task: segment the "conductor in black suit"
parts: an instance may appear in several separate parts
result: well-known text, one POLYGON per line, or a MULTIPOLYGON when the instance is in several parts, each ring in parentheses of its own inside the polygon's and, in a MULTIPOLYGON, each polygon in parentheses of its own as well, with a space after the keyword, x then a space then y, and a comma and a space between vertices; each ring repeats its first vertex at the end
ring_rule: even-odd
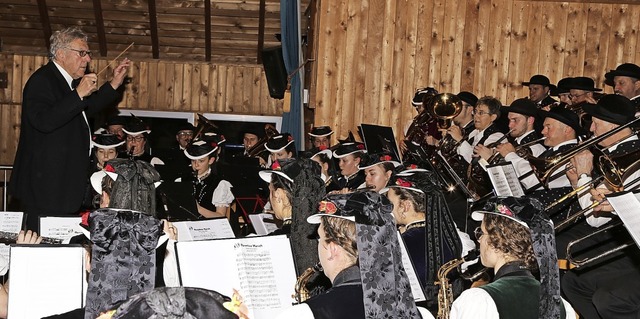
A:
POLYGON ((91 52, 88 47, 86 34, 78 28, 72 27, 55 32, 50 39, 50 62, 38 69, 29 79, 24 87, 21 120, 21 132, 9 189, 11 195, 20 201, 22 210, 28 214, 27 225, 29 229, 37 229, 38 216, 72 214, 79 210, 88 176, 90 153, 91 130, 88 123, 87 117, 117 103, 121 95, 117 90, 122 84, 131 62, 126 58, 113 69, 113 80, 98 87, 98 76, 94 73, 85 74, 91 61, 91 52))

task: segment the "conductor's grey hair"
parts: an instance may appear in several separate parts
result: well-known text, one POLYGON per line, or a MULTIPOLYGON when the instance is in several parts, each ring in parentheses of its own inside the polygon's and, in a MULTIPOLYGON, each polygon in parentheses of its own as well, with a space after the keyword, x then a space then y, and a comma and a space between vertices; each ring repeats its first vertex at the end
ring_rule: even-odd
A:
POLYGON ((50 39, 50 43, 49 58, 54 59, 58 50, 60 49, 69 47, 71 42, 77 39, 87 42, 88 38, 87 34, 78 27, 68 27, 61 30, 56 31, 51 35, 50 39))

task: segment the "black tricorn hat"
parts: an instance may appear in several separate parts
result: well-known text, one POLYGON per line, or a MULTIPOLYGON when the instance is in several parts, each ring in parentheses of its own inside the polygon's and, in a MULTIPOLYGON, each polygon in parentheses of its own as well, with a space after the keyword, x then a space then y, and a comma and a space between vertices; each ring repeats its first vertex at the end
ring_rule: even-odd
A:
POLYGON ((521 114, 529 116, 534 116, 538 114, 538 109, 535 103, 530 100, 531 99, 525 98, 521 98, 512 102, 509 107, 505 107, 504 110, 505 112, 509 112, 521 114))
POLYGON ((328 126, 319 126, 317 127, 313 127, 309 133, 307 134, 310 135, 312 137, 321 137, 330 135, 334 133, 330 127, 328 126))
POLYGON ((115 148, 126 143, 119 136, 111 134, 97 134, 92 137, 92 147, 107 149, 115 148))
POLYGON ((105 125, 107 126, 114 125, 122 125, 124 126, 127 122, 128 118, 123 116, 115 116, 113 117, 112 117, 107 120, 105 125))
POLYGON ((595 83, 593 79, 586 77, 575 77, 565 86, 569 89, 576 89, 586 91, 598 92, 603 90, 601 89, 595 88, 595 83))
POLYGON ((349 142, 347 143, 341 143, 338 147, 333 153, 333 157, 336 158, 341 158, 350 154, 352 154, 357 152, 368 153, 364 144, 359 142, 349 142))
POLYGON ((300 173, 302 171, 302 167, 296 159, 290 158, 285 159, 280 159, 273 162, 270 170, 263 170, 259 172, 259 175, 265 182, 270 183, 272 179, 273 174, 279 175, 283 177, 293 183, 296 178, 300 173))
POLYGON ((411 104, 415 107, 422 105, 424 100, 425 96, 434 96, 438 94, 438 92, 435 88, 431 87, 424 87, 426 88, 421 88, 417 89, 413 99, 412 98, 411 104))
POLYGON ((269 152, 277 152, 285 148, 290 144, 294 142, 294 140, 290 133, 282 133, 277 135, 273 136, 266 142, 265 147, 269 152))
POLYGON ((478 100, 478 97, 472 93, 467 91, 463 91, 459 93, 458 92, 457 97, 461 100, 467 103, 472 106, 475 106, 478 100))
POLYGON ((531 85, 532 84, 536 84, 550 87, 551 89, 555 90, 556 86, 552 84, 551 83, 548 77, 538 74, 539 75, 535 75, 530 78, 529 82, 522 82, 522 85, 527 86, 531 85))
POLYGON ((132 116, 132 118, 124 125, 123 130, 126 134, 131 135, 139 135, 145 133, 150 135, 151 131, 150 127, 139 118, 132 116))
POLYGON ((555 107, 548 111, 540 110, 538 111, 541 117, 545 118, 550 117, 563 123, 573 128, 576 133, 576 136, 584 135, 587 133, 581 125, 578 115, 574 112, 568 109, 561 107, 555 107))
POLYGON ((635 78, 640 80, 640 66, 630 63, 624 63, 620 65, 614 70, 611 70, 605 74, 606 81, 604 82, 608 85, 613 86, 613 81, 614 77, 619 76, 623 76, 635 78))
POLYGON ((636 109, 632 101, 623 96, 615 94, 609 94, 604 96, 595 104, 588 104, 583 106, 583 110, 594 117, 614 124, 623 125, 635 119, 636 109))
POLYGON ((217 141, 210 139, 202 139, 196 140, 189 144, 184 151, 185 156, 191 160, 195 160, 203 158, 212 154, 217 150, 219 146, 217 141))

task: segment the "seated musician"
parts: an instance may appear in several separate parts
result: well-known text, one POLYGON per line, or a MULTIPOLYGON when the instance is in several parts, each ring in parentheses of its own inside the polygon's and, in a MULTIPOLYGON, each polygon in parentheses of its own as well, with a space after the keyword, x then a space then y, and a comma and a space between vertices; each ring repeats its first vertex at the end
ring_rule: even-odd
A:
POLYGON ((611 70, 605 74, 605 84, 612 86, 615 93, 623 96, 631 100, 636 107, 636 111, 640 112, 640 66, 632 63, 624 63, 617 66, 615 70, 611 70))
MULTIPOLYGON (((638 304, 640 293, 637 288, 637 284, 640 280, 640 252, 635 247, 621 251, 624 253, 591 265, 585 269, 575 269, 564 275, 562 283, 563 292, 581 315, 586 318, 638 318, 640 311, 638 304)), ((631 171, 624 174, 621 185, 612 185, 608 183, 600 183, 588 192, 584 192, 579 198, 580 207, 587 208, 596 201, 595 208, 586 212, 586 221, 582 221, 560 234, 574 239, 591 233, 609 223, 615 216, 611 206, 604 197, 613 191, 636 189, 640 183, 640 171, 631 171)), ((595 136, 601 136, 634 120, 636 109, 632 102, 620 95, 606 95, 599 100, 597 105, 584 106, 585 112, 592 115, 593 121, 591 129, 595 136)), ((603 153, 615 160, 634 157, 640 143, 637 136, 629 126, 600 141, 599 145, 603 147, 603 153)), ((607 231, 581 242, 580 246, 590 251, 589 255, 593 256, 632 240, 626 231, 607 231)), ((592 180, 594 162, 592 153, 586 151, 578 154, 571 161, 575 168, 567 173, 577 186, 586 185, 592 180)))
POLYGON ((334 133, 329 126, 319 126, 317 127, 313 127, 309 133, 310 139, 313 147, 310 151, 314 153, 318 152, 318 151, 331 148, 332 145, 331 140, 331 135, 334 133))
POLYGON ((334 286, 325 293, 311 298, 298 305, 289 308, 276 317, 280 319, 289 318, 366 318, 366 314, 375 314, 375 318, 420 318, 420 314, 414 302, 405 271, 400 262, 400 250, 391 213, 392 207, 387 198, 374 191, 327 195, 320 203, 318 213, 308 218, 308 223, 319 224, 317 252, 323 270, 334 286), (378 256, 389 256, 382 259, 378 256))
POLYGON ((335 178, 327 188, 327 192, 336 191, 348 192, 357 189, 365 180, 364 172, 360 171, 359 167, 367 151, 363 143, 355 142, 346 142, 340 144, 337 149, 333 153, 333 157, 339 159, 339 177, 335 178))
POLYGON ((270 163, 274 163, 275 161, 280 159, 295 158, 297 157, 297 153, 296 148, 293 137, 288 133, 283 133, 276 135, 269 138, 265 145, 266 150, 270 152, 270 163))
POLYGON ((541 203, 533 199, 509 197, 489 200, 482 211, 472 212, 473 219, 482 221, 481 227, 477 228, 475 234, 480 246, 480 258, 483 265, 494 270, 495 276, 491 283, 466 290, 453 302, 450 319, 463 318, 576 318, 574 311, 560 296, 558 267, 553 246, 553 227, 550 221, 544 217, 541 203), (539 274, 540 281, 533 275, 539 274))
MULTIPOLYGON (((92 153, 90 171, 90 175, 103 169, 106 162, 115 158, 118 156, 117 148, 123 145, 125 141, 120 139, 117 135, 109 134, 97 134, 93 136, 91 144, 92 146, 92 153)), ((101 194, 96 193, 88 180, 82 207, 88 209, 92 209, 96 208, 96 196, 101 194)))
POLYGON ((152 129, 138 118, 133 117, 123 126, 123 131, 126 135, 125 139, 126 141, 126 153, 119 154, 119 158, 131 158, 144 161, 153 165, 160 163, 156 157, 153 164, 151 163, 154 158, 150 153, 150 147, 148 140, 152 129))
POLYGON ((335 175, 335 169, 333 159, 333 153, 330 149, 325 149, 315 153, 310 156, 310 159, 316 162, 320 165, 321 169, 321 177, 324 182, 326 188, 330 184, 332 179, 335 175))
POLYGON ((320 168, 317 163, 309 159, 281 159, 274 162, 271 170, 264 170, 259 172, 260 177, 269 184, 269 198, 273 212, 276 218, 282 221, 282 226, 269 235, 289 235, 291 242, 297 274, 301 275, 305 270, 314 266, 318 261, 315 251, 316 245, 314 241, 309 239, 309 235, 313 233, 314 227, 307 223, 306 219, 316 212, 317 205, 325 194, 324 184, 320 177, 320 168))
POLYGON ((529 82, 522 82, 523 86, 529 86, 529 99, 536 104, 539 109, 543 107, 546 111, 553 103, 554 105, 557 101, 550 96, 551 95, 552 87, 555 91, 555 85, 551 84, 549 78, 543 75, 538 74, 531 77, 529 82))
POLYGON ((571 100, 571 105, 577 105, 581 103, 590 103, 595 104, 596 100, 594 94, 603 90, 595 87, 595 83, 593 79, 586 77, 574 77, 566 86, 570 91, 569 97, 571 100))
POLYGON ((206 218, 221 217, 229 217, 230 213, 230 205, 235 199, 231 189, 233 186, 227 181, 221 178, 217 169, 216 163, 218 154, 217 151, 219 147, 217 137, 205 135, 202 138, 194 141, 184 150, 184 155, 191 160, 191 167, 194 173, 180 179, 180 181, 185 187, 192 188, 198 212, 202 216, 206 218))
POLYGON ((556 93, 557 97, 558 95, 559 103, 556 104, 558 105, 571 106, 572 104, 569 87, 571 82, 573 78, 572 77, 568 77, 562 79, 558 81, 556 93))
MULTIPOLYGON (((531 166, 527 160, 519 156, 516 152, 516 147, 520 147, 521 145, 528 144, 540 139, 540 135, 533 129, 536 121, 537 109, 535 104, 530 99, 522 98, 514 101, 505 111, 508 111, 509 127, 513 143, 509 142, 501 144, 496 146, 496 150, 506 161, 511 162, 518 176, 522 176, 532 171, 531 166)), ((537 157, 547 149, 540 143, 536 143, 526 146, 528 151, 532 156, 537 157)))
POLYGON ((398 174, 387 189, 387 196, 393 205, 393 214, 422 286, 428 291, 434 292, 438 289, 427 289, 427 287, 435 288, 434 283, 437 279, 437 271, 445 263, 454 258, 461 258, 470 250, 475 249, 475 245, 468 235, 460 232, 452 219, 450 212, 444 199, 442 188, 437 181, 437 177, 431 172, 419 170, 415 171, 404 171, 398 174), (437 227, 429 227, 429 225, 440 225, 437 227), (438 249, 429 246, 438 245, 438 249))
MULTIPOLYGON (((456 95, 460 100, 462 104, 462 108, 459 114, 452 120, 453 124, 461 128, 463 135, 463 139, 467 139, 467 138, 475 128, 474 124, 473 113, 474 108, 477 103, 478 99, 472 92, 462 91, 456 95)), ((426 141, 428 145, 437 145, 439 141, 430 135, 426 137, 426 141)))
POLYGON ((368 155, 366 162, 360 165, 359 170, 364 171, 365 179, 365 187, 370 190, 379 192, 387 186, 394 173, 396 168, 400 166, 399 162, 394 160, 390 154, 382 153, 368 155))
POLYGON ((487 164, 486 160, 493 154, 493 150, 484 146, 497 143, 504 139, 504 134, 497 129, 493 122, 500 117, 501 102, 493 97, 486 96, 479 99, 474 110, 474 124, 475 128, 466 140, 463 140, 464 137, 461 128, 457 126, 453 126, 446 131, 455 141, 461 142, 457 149, 457 153, 463 157, 467 163, 471 163, 468 176, 470 181, 469 185, 471 189, 480 195, 485 195, 491 188, 479 183, 471 183, 472 179, 479 182, 478 176, 485 174, 484 169, 487 164))

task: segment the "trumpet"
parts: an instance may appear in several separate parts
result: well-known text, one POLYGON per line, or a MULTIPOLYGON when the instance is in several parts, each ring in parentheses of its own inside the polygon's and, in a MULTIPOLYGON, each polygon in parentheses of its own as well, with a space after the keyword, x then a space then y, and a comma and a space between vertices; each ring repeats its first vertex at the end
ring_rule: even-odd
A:
POLYGON ((543 185, 547 188, 553 173, 569 162, 572 157, 585 150, 590 148, 595 145, 625 129, 630 127, 638 122, 640 118, 635 118, 635 119, 608 132, 599 136, 590 138, 566 152, 545 158, 537 158, 530 155, 526 158, 532 166, 534 172, 543 185))
MULTIPOLYGON (((496 164, 504 161, 504 157, 498 152, 497 153, 494 149, 494 153, 486 161, 490 164, 496 164)), ((492 149, 501 144, 505 139, 509 138, 511 132, 513 132, 513 129, 512 129, 494 142, 486 146, 487 148, 492 149)))

